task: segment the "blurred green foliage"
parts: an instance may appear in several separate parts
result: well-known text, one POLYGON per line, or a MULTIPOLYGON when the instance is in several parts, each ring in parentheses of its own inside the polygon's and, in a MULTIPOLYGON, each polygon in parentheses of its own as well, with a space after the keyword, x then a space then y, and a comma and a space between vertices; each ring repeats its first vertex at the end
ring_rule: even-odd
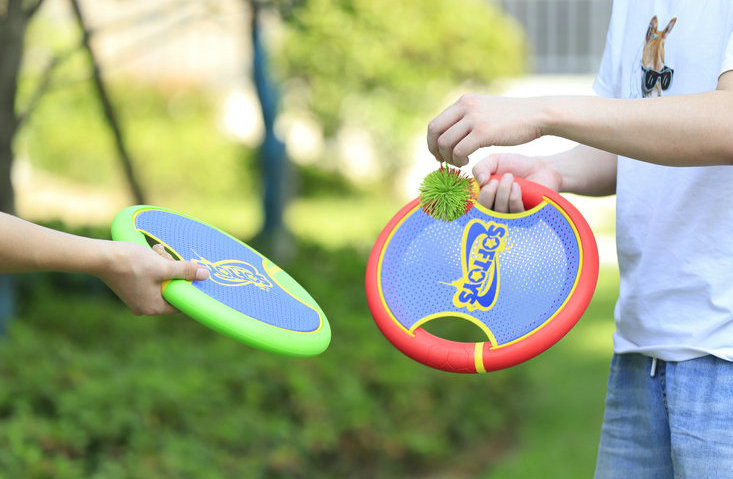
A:
MULTIPOLYGON (((22 294, 20 313, 0 347, 0 478, 271 478, 474 477, 492 466, 512 442, 512 432, 523 411, 524 375, 516 370, 468 377, 431 370, 404 357, 380 335, 366 308, 363 285, 368 246, 397 207, 392 197, 366 197, 335 176, 305 169, 298 192, 309 196, 291 205, 287 220, 301 242, 296 258, 284 267, 320 302, 334 329, 332 345, 321 357, 304 360, 281 358, 247 348, 182 317, 134 318, 100 283, 76 276, 43 274, 18 277, 22 294)), ((392 165, 406 154, 410 141, 455 86, 465 81, 486 84, 498 76, 517 74, 523 69, 524 49, 521 32, 493 6, 479 0, 390 1, 352 0, 308 0, 290 12, 286 38, 277 55, 289 102, 285 106, 313 111, 331 136, 346 124, 369 130, 385 162, 392 165)), ((114 74, 108 77, 143 187, 153 202, 184 211, 240 235, 253 232, 260 213, 256 203, 260 188, 252 151, 225 136, 217 123, 219 108, 215 94, 188 84, 143 84, 114 74)), ((109 136, 88 81, 86 66, 76 56, 63 66, 53 87, 23 130, 15 148, 35 166, 68 179, 105 188, 120 188, 122 181, 109 136)), ((40 22, 31 36, 30 64, 43 57, 32 46, 39 35, 51 40, 53 51, 63 50, 77 39, 40 22)), ((42 61, 25 70, 21 91, 22 104, 42 67, 42 61)))
POLYGON ((524 398, 522 419, 515 430, 517 443, 522 446, 504 457, 497 466, 476 478, 485 479, 585 479, 593 477, 604 409, 605 392, 613 346, 612 335, 615 329, 613 314, 619 286, 618 269, 606 266, 601 268, 595 295, 582 319, 562 340, 539 357, 515 368, 525 377, 527 387, 523 390, 524 398))
POLYGON ((368 312, 362 287, 366 256, 349 248, 329 249, 306 243, 287 269, 320 302, 333 328, 333 343, 322 356, 301 360, 279 357, 250 349, 182 317, 134 318, 108 293, 100 292, 93 282, 56 275, 19 276, 24 299, 20 317, 12 323, 9 337, 0 343, 0 478, 233 478, 276 478, 473 477, 493 464, 510 443, 509 431, 520 416, 523 376, 508 371, 486 375, 458 375, 432 370, 406 358, 383 339, 368 312))
POLYGON ((309 0, 297 6, 286 20, 289 27, 277 58, 281 76, 296 93, 286 106, 307 108, 322 122, 326 136, 332 136, 345 124, 369 130, 384 163, 394 169, 412 147, 411 138, 425 126, 429 116, 445 105, 446 95, 463 83, 486 86, 498 77, 519 75, 525 69, 526 47, 522 30, 495 5, 484 0, 432 0, 428 2, 416 0, 309 0))
MULTIPOLYGON (((249 193, 258 187, 257 173, 253 168, 255 152, 234 142, 221 132, 216 121, 219 112, 213 96, 192 87, 144 84, 139 82, 117 82, 111 86, 143 188, 158 198, 179 196, 192 191, 211 198, 220 198, 241 192, 249 193)), ((20 138, 21 151, 31 158, 34 165, 52 173, 81 183, 120 188, 120 169, 113 148, 113 140, 103 121, 100 107, 91 91, 90 83, 76 83, 49 92, 20 138)))
MULTIPOLYGON (((309 0, 285 9, 283 42, 270 46, 285 92, 284 108, 314 114, 329 138, 345 126, 368 130, 387 179, 404 165, 416 135, 421 132, 430 116, 444 105, 446 95, 461 84, 486 85, 499 76, 516 75, 524 70, 525 52, 523 33, 495 6, 482 0, 434 0, 428 5, 421 1, 309 0)), ((113 56, 104 65, 104 74, 120 118, 139 181, 149 200, 173 207, 194 202, 199 211, 215 210, 214 205, 233 204, 251 210, 261 193, 255 150, 238 142, 221 130, 221 94, 188 79, 151 81, 126 76, 117 70, 113 56)), ((81 52, 72 53, 80 38, 73 25, 41 17, 30 25, 18 104, 26 105, 52 55, 65 58, 55 71, 51 87, 16 139, 15 151, 34 166, 76 182, 117 190, 126 188, 109 133, 91 86, 89 68, 81 52)), ((320 174, 315 167, 299 167, 301 180, 290 190, 295 194, 323 197, 327 195, 349 196, 354 188, 332 171, 320 174)), ((240 220, 234 229, 248 234, 257 228, 240 220)), ((334 160, 333 150, 327 149, 317 164, 324 165, 334 160)), ((260 211, 251 211, 254 224, 260 219, 260 211)), ((389 194, 391 186, 387 180, 383 192, 389 194)))
MULTIPOLYGON (((102 73, 120 121, 126 144, 132 156, 137 176, 150 201, 175 201, 185 196, 204 196, 212 201, 251 198, 259 195, 259 173, 254 167, 255 151, 230 137, 221 127, 223 109, 220 92, 207 88, 192 78, 148 80, 116 70, 116 57, 105 57, 102 73)), ((41 15, 31 23, 27 36, 25 61, 19 84, 18 104, 24 108, 39 83, 51 58, 61 59, 54 71, 50 86, 16 140, 16 156, 28 158, 33 166, 75 182, 105 188, 126 188, 112 137, 93 87, 89 62, 79 47, 81 34, 73 23, 41 15)))

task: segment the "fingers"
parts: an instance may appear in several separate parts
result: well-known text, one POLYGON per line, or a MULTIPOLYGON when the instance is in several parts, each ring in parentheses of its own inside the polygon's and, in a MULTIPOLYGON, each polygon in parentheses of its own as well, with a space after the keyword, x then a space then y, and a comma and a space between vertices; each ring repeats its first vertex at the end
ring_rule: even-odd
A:
POLYGON ((481 188, 488 183, 491 176, 497 172, 498 164, 498 155, 490 155, 475 165, 472 170, 473 175, 481 188))
POLYGON ((476 123, 467 117, 471 110, 477 107, 479 100, 476 95, 464 95, 456 102, 445 110, 431 121, 428 126, 427 144, 429 150, 438 161, 444 161, 459 167, 465 166, 469 160, 469 155, 482 146, 481 140, 474 130, 476 123))
POLYGON ((176 261, 170 264, 168 278, 166 279, 183 279, 187 281, 202 281, 209 278, 209 271, 205 266, 187 261, 176 261))
POLYGON ((469 163, 469 155, 482 147, 487 146, 487 143, 484 143, 472 129, 452 148, 452 162, 458 166, 463 166, 469 163))
MULTIPOLYGON (((182 279, 188 281, 201 281, 205 280, 209 277, 209 273, 205 266, 187 261, 177 261, 160 245, 154 245, 153 250, 162 257, 166 259, 163 270, 161 272, 160 279, 149 284, 156 287, 148 289, 135 296, 135 301, 125 301, 131 311, 137 315, 161 315, 177 313, 179 310, 170 304, 162 297, 163 285, 170 279, 182 279)), ((141 285, 145 284, 144 280, 141 285)))
POLYGON ((511 189, 508 203, 509 207, 508 212, 515 213, 522 212, 525 210, 523 201, 522 200, 522 193, 520 185, 515 182, 512 185, 511 189))
POLYGON ((469 155, 484 145, 481 142, 478 136, 474 133, 472 124, 464 119, 459 118, 456 122, 447 126, 444 130, 438 129, 442 127, 429 126, 429 133, 433 129, 435 130, 428 135, 428 148, 438 161, 444 161, 459 167, 467 165, 469 161, 469 155))
POLYGON ((466 143, 466 139, 470 132, 470 127, 463 121, 454 124, 438 138, 438 148, 440 156, 445 161, 460 167, 468 164, 468 157, 457 157, 456 152, 458 145, 466 143))
POLYGON ((176 261, 174 257, 168 252, 162 244, 155 244, 152 249, 162 257, 175 262, 170 266, 165 279, 184 279, 188 281, 202 281, 208 279, 209 275, 209 271, 205 266, 186 261, 176 261))
POLYGON ((513 175, 508 173, 502 176, 500 180, 495 179, 491 179, 486 185, 481 188, 478 199, 480 204, 487 208, 500 213, 516 213, 524 211, 521 188, 516 182, 515 184, 513 175))
MULTIPOLYGON (((448 157, 444 157, 439 146, 439 138, 455 124, 459 122, 462 117, 462 113, 454 104, 432 120, 428 125, 427 144, 429 150, 438 161, 448 161, 448 157)), ((447 140, 442 141, 447 144, 447 140)))
POLYGON ((162 245, 154 246, 152 252, 148 247, 133 243, 110 241, 100 243, 108 249, 107 255, 108 261, 98 274, 111 290, 121 299, 134 315, 150 315, 171 314, 179 310, 167 303, 161 294, 161 283, 169 279, 183 279, 188 281, 205 280, 210 276, 205 266, 188 261, 175 261, 162 245))
POLYGON ((152 247, 153 251, 154 251, 164 258, 171 260, 175 260, 172 255, 170 255, 163 245, 159 243, 157 243, 152 247))
POLYGON ((486 132, 486 112, 491 112, 486 105, 488 98, 483 95, 466 94, 462 96, 453 104, 433 119, 428 126, 427 142, 429 150, 438 161, 444 161, 459 167, 464 166, 469 163, 469 155, 478 149, 492 144, 492 136, 486 132))
POLYGON ((494 204, 499 182, 495 179, 491 179, 489 183, 482 187, 479 193, 478 200, 479 204, 489 209, 494 209, 494 204))

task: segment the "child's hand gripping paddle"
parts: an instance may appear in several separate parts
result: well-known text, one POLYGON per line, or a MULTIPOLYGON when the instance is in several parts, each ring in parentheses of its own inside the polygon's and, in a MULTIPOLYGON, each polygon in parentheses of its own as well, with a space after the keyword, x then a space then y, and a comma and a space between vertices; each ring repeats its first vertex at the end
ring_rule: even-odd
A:
POLYGON ((442 221, 425 214, 417 198, 400 210, 385 227, 372 249, 366 272, 366 292, 370 310, 378 326, 387 339, 409 357, 426 365, 447 371, 469 373, 483 372, 510 367, 536 356, 554 344, 573 327, 585 310, 594 292, 598 274, 598 256, 596 244, 590 228, 579 212, 559 194, 543 186, 518 178, 526 211, 518 214, 502 214, 491 211, 478 204, 453 221, 442 221), (484 332, 485 341, 469 343, 447 340, 427 332, 422 326, 429 321, 440 318, 459 318, 472 322, 484 332))
POLYGON ((189 316, 217 331, 251 346, 279 354, 300 357, 314 356, 324 351, 330 342, 330 327, 325 315, 310 295, 285 272, 252 248, 224 232, 188 216, 161 208, 146 206, 134 206, 122 210, 115 218, 112 225, 112 236, 114 240, 128 241, 148 246, 152 243, 161 243, 175 258, 204 264, 210 272, 209 280, 192 282, 182 280, 173 280, 164 285, 163 296, 168 302, 189 316))

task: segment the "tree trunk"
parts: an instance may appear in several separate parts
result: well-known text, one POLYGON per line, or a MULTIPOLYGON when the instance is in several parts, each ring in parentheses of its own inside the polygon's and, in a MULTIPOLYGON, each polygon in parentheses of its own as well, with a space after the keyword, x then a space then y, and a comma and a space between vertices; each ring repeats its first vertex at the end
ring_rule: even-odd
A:
POLYGON ((23 46, 25 31, 29 18, 23 9, 22 0, 8 0, 6 11, 0 18, 0 210, 14 215, 15 209, 14 193, 11 181, 11 171, 13 160, 13 140, 18 127, 18 120, 15 107, 18 77, 23 55, 23 46))
MULTIPOLYGON (((24 38, 28 22, 40 5, 40 0, 29 9, 23 9, 23 0, 7 0, 5 12, 0 13, 0 211, 15 214, 15 199, 11 176, 13 160, 13 141, 19 125, 15 104, 18 78, 23 56, 24 38)), ((3 335, 14 312, 14 292, 12 275, 0 275, 0 336, 3 335)))
POLYGON ((264 223, 257 239, 258 246, 282 261, 287 261, 294 253, 293 241, 284 223, 284 213, 287 199, 288 163, 285 145, 277 138, 274 127, 279 103, 279 91, 269 75, 266 51, 262 42, 262 35, 258 12, 258 2, 250 0, 251 16, 251 28, 253 56, 252 64, 253 78, 262 112, 265 133, 263 141, 259 149, 259 159, 262 166, 264 223))

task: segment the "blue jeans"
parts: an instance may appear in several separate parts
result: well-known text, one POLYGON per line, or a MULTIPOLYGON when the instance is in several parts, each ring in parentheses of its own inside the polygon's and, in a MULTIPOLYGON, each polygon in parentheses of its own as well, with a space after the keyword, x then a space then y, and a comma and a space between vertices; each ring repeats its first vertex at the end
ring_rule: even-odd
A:
POLYGON ((733 364, 712 356, 707 356, 683 362, 667 362, 636 354, 623 354, 612 357, 604 417, 595 474, 595 479, 618 478, 628 479, 715 478, 733 478, 733 364))

